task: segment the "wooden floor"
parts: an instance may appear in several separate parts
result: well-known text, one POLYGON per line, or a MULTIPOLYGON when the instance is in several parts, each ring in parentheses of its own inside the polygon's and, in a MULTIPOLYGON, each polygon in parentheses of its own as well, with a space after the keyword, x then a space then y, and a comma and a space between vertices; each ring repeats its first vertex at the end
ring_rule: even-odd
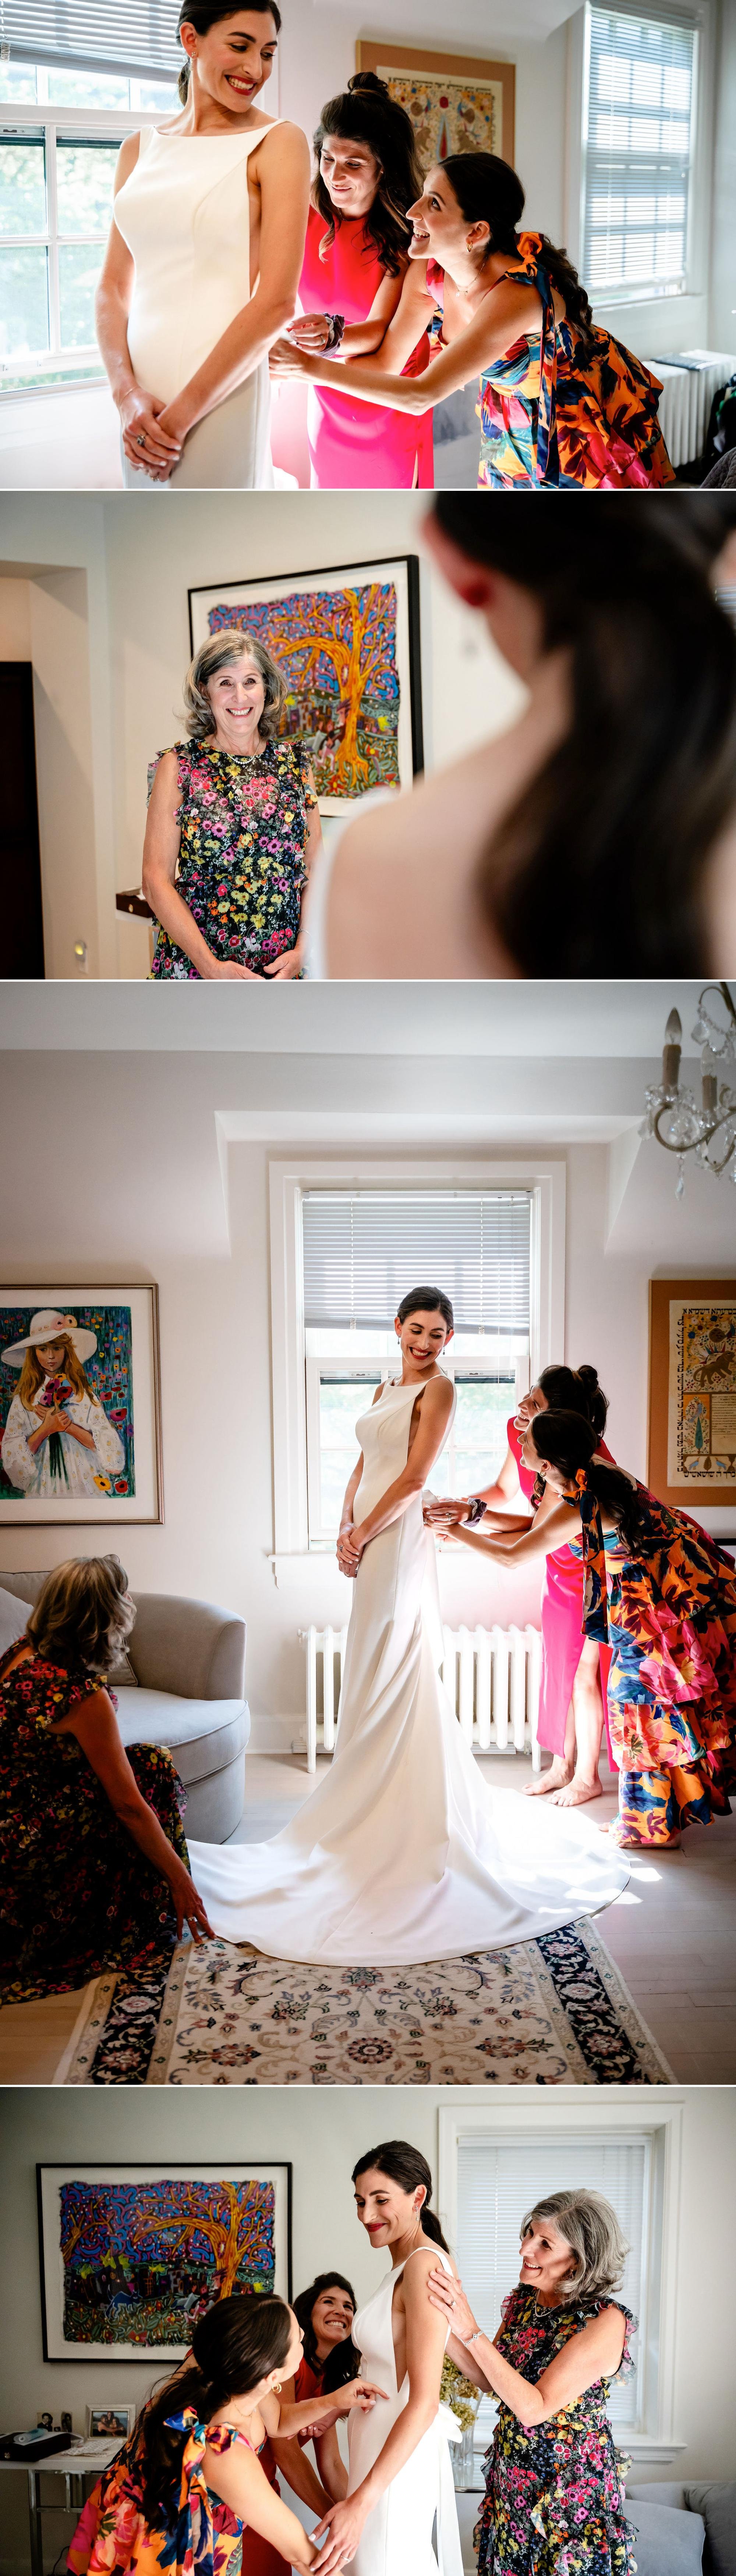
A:
MULTIPOLYGON (((623 1896, 596 1919, 597 1927, 620 1968, 637 2005, 678 2081, 694 2084, 736 2084, 736 1815, 705 1828, 690 1826, 678 1852, 632 1856, 630 1884, 623 1896)), ((73 2031, 83 1997, 76 1993, 0 2010, 0 2085, 42 2085, 50 2083, 73 2031)), ((251 1754, 246 1765, 246 1813, 232 1843, 242 1843, 277 1831, 313 1787, 301 1758, 251 1754)), ((509 1753, 476 1757, 489 1786, 519 1795, 531 1773, 528 1760, 509 1753)), ((602 1824, 616 1813, 616 1791, 612 1782, 589 1816, 602 1824)))

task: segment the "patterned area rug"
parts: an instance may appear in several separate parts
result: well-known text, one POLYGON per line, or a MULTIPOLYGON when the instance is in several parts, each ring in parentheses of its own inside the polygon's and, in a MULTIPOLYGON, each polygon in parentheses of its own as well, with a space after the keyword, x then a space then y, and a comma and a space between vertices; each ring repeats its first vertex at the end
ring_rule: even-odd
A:
POLYGON ((53 2080, 58 2085, 270 2085, 665 2084, 674 2080, 600 1935, 588 1920, 528 1943, 426 1966, 325 1968, 270 1959, 246 1946, 180 1944, 170 1968, 138 1986, 122 1977, 101 1977, 89 1990, 71 2042, 53 2080))

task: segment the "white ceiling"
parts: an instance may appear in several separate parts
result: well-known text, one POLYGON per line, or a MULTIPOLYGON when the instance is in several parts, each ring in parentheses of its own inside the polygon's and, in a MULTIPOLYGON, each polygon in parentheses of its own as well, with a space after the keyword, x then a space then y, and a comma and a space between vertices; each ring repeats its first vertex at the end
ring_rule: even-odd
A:
MULTIPOLYGON (((486 52, 496 39, 543 40, 572 15, 580 0, 456 0, 449 31, 447 0, 400 0, 400 12, 391 26, 387 9, 361 22, 360 32, 368 39, 406 43, 413 35, 426 48, 437 49, 435 39, 452 49, 475 40, 486 52)), ((355 0, 312 0, 312 5, 321 14, 329 12, 355 20, 355 0)))
POLYGON ((567 1061, 614 1058, 651 1062, 660 1055, 666 1018, 673 1003, 680 1011, 687 1055, 700 986, 695 982, 603 982, 593 985, 565 982, 308 984, 297 986, 257 986, 244 995, 239 985, 191 985, 80 981, 0 984, 0 1047, 35 1051, 259 1053, 277 1050, 281 1055, 520 1059, 567 1061))

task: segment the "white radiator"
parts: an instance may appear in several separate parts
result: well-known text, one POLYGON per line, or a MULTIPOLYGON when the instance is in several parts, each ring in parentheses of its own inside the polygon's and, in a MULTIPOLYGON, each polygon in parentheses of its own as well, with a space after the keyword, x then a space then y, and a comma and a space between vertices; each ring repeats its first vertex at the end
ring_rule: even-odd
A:
MULTIPOLYGON (((512 1745, 517 1752, 531 1751, 533 1771, 540 1770, 541 1758, 537 1740, 541 1655, 541 1638, 538 1630, 528 1625, 523 1631, 517 1627, 444 1630, 443 1682, 467 1741, 482 1750, 512 1745)), ((306 1704, 308 1770, 315 1772, 317 1749, 333 1752, 339 1711, 339 1689, 348 1629, 319 1631, 314 1625, 299 1635, 306 1649, 306 1704), (318 1657, 322 1668, 322 1720, 318 1715, 318 1657)))
POLYGON ((714 394, 729 378, 736 368, 736 357, 731 354, 699 350, 682 352, 682 357, 698 362, 696 368, 689 368, 675 361, 670 365, 656 358, 646 358, 642 361, 664 385, 659 404, 659 421, 672 465, 678 466, 696 459, 702 451, 714 394))

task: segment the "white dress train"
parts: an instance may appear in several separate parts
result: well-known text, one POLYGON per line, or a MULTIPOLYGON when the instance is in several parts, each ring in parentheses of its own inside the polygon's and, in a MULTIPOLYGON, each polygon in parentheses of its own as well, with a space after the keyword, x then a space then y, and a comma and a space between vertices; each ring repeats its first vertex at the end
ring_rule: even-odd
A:
MULTIPOLYGON (((459 2427, 449 2408, 440 2406, 437 2417, 368 2516, 355 2557, 350 2562, 351 2576, 438 2576, 462 2576, 462 2558, 448 2439, 459 2438, 459 2427), (437 2527, 437 2557, 431 2544, 435 2518, 437 2527)), ((352 2330, 364 2377, 388 2392, 367 2414, 354 2409, 349 2418, 349 2496, 359 2486, 374 2464, 409 2397, 408 2376, 398 2388, 392 2326, 393 2289, 405 2268, 405 2263, 393 2268, 369 2303, 355 2317, 352 2330)), ((438 2265, 451 2274, 453 2265, 440 2247, 435 2248, 438 2265)))
MULTIPOLYGON (((486 1787, 440 1682, 441 1634, 435 1542, 424 1530, 421 1495, 366 1547, 354 1582, 336 1749, 328 1772, 290 1823, 269 1843, 231 1848, 194 1842, 189 1845, 192 1874, 216 1934, 232 1942, 250 1942, 268 1955, 313 1963, 395 1965, 450 1958, 527 1940, 602 1908, 620 1894, 630 1874, 625 1860, 582 1816, 486 1787)), ((405 1467, 416 1386, 390 1382, 356 1428, 364 1469, 353 1507, 356 1525, 365 1518, 405 1467)))
MULTIPOLYGON (((115 221, 136 265, 127 337, 134 373, 143 389, 168 403, 174 400, 251 298, 248 159, 267 128, 248 134, 204 136, 148 127, 141 132, 138 162, 115 201, 115 221)), ((215 488, 268 490, 275 486, 270 446, 271 403, 268 357, 264 358, 243 383, 212 410, 188 435, 180 461, 166 484, 158 484, 144 466, 134 468, 122 454, 126 489, 215 488)))

